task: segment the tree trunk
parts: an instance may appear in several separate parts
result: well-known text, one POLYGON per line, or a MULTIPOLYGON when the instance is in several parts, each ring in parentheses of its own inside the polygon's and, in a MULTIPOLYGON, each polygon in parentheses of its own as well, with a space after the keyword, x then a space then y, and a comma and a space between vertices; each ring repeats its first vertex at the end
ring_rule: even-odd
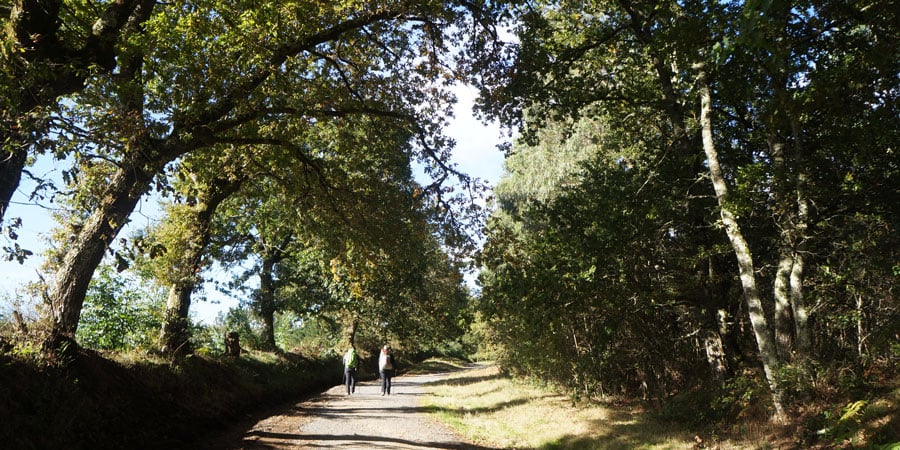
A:
MULTIPOLYGON (((27 145, 19 138, 12 137, 13 143, 7 148, 0 150, 0 222, 2 222, 10 203, 11 199, 19 185, 22 173, 28 156, 24 146, 27 145)), ((5 130, 0 132, 0 140, 10 137, 5 130)))
POLYGON ((795 350, 798 356, 804 357, 808 356, 811 345, 810 331, 808 325, 808 318, 809 314, 805 300, 802 287, 803 283, 804 259, 802 253, 798 252, 794 254, 794 262, 792 269, 790 286, 795 329, 795 350))
POLYGON ((50 334, 74 337, 77 327, 86 292, 94 271, 101 261, 109 245, 121 229, 142 195, 149 190, 149 183, 155 171, 162 168, 167 160, 152 167, 135 164, 126 164, 116 173, 101 199, 100 203, 91 215, 66 251, 62 261, 56 273, 49 295, 53 321, 50 334))
POLYGON ((777 344, 779 356, 782 360, 786 360, 790 357, 793 343, 793 329, 792 325, 793 321, 790 294, 790 280, 793 269, 793 254, 789 251, 782 251, 779 261, 774 282, 773 291, 775 303, 774 313, 775 331, 775 340, 777 344))
POLYGON ((260 286, 257 299, 256 309, 263 323, 262 338, 263 349, 268 350, 279 351, 274 337, 274 314, 279 308, 276 298, 277 283, 275 275, 276 265, 287 257, 286 249, 293 237, 288 233, 280 237, 264 237, 260 239, 262 246, 260 253, 262 264, 260 271, 260 286))
POLYGON ((724 382, 728 369, 725 348, 721 335, 713 330, 706 330, 706 335, 704 339, 704 345, 706 353, 707 361, 711 369, 716 380, 720 383, 724 382))
MULTIPOLYGON (((787 88, 787 78, 782 72, 775 77, 775 107, 769 125, 770 129, 768 141, 773 158, 774 178, 773 192, 775 196, 778 226, 781 230, 779 260, 774 286, 776 340, 782 360, 807 356, 810 340, 807 324, 808 314, 804 300, 802 284, 804 267, 803 249, 805 245, 808 216, 808 208, 805 193, 806 170, 803 161, 803 150, 801 129, 794 106, 794 102, 787 88), (793 138, 793 155, 786 155, 786 146, 775 135, 780 126, 774 117, 787 117, 790 127, 790 132, 793 138), (792 173, 796 174, 792 184, 790 178, 792 173)), ((788 15, 787 11, 782 9, 779 15, 786 24, 788 15)))
POLYGON ((211 181, 205 195, 194 207, 193 230, 186 230, 187 235, 186 239, 190 241, 178 267, 172 269, 180 271, 170 290, 161 335, 161 351, 175 357, 185 356, 192 351, 189 343, 190 337, 190 327, 189 312, 191 304, 191 296, 199 280, 198 275, 202 270, 204 256, 210 240, 211 226, 215 211, 222 202, 239 189, 242 179, 219 178, 211 181))
POLYGON ((856 293, 856 314, 857 318, 856 322, 857 328, 857 358, 861 361, 865 353, 865 340, 864 315, 865 309, 864 311, 863 295, 856 293))
POLYGON ((795 350, 799 356, 806 357, 809 353, 812 341, 808 325, 808 309, 803 292, 803 279, 805 267, 805 261, 804 254, 806 250, 807 234, 809 217, 808 210, 808 201, 806 194, 807 169, 804 163, 804 148, 799 121, 795 114, 791 114, 791 126, 794 139, 794 148, 795 158, 798 162, 796 170, 797 174, 795 184, 797 213, 794 222, 794 243, 793 262, 790 285, 795 329, 795 350))
POLYGON ((736 256, 749 317, 757 342, 759 354, 771 393, 777 421, 784 421, 784 411, 780 389, 775 374, 779 361, 771 330, 767 322, 761 298, 756 283, 754 266, 751 252, 738 223, 727 202, 728 190, 719 162, 713 139, 711 116, 711 95, 703 73, 698 81, 701 100, 700 122, 703 147, 709 168, 710 177, 717 199, 723 224, 736 256))
POLYGON ((190 354, 193 350, 190 344, 190 331, 189 310, 191 302, 190 298, 195 286, 194 282, 173 284, 169 291, 161 334, 161 351, 167 355, 178 358, 190 354))
POLYGON ((234 331, 230 331, 226 334, 225 341, 225 354, 226 356, 235 358, 240 356, 241 352, 239 333, 234 331))
MULTIPOLYGON (((788 224, 791 206, 788 197, 788 187, 784 145, 777 137, 774 124, 769 124, 770 128, 767 140, 773 163, 773 185, 772 190, 775 200, 774 208, 781 229, 779 258, 773 284, 775 340, 779 356, 784 361, 789 359, 792 352, 793 338, 793 321, 790 294, 790 278, 793 266, 792 233, 788 224)), ((776 94, 776 98, 784 96, 776 94)))
POLYGON ((276 350, 277 346, 274 334, 274 313, 276 309, 275 304, 274 269, 277 259, 269 255, 264 255, 260 276, 260 286, 258 302, 258 311, 263 322, 262 337, 263 350, 276 350))

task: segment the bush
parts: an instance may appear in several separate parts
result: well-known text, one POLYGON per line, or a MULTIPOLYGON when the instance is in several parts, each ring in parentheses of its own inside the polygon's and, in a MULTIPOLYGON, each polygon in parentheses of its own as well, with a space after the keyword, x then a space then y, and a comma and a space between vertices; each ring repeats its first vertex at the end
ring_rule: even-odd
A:
POLYGON ((76 337, 81 346, 92 349, 124 351, 139 348, 156 348, 161 327, 165 301, 164 293, 160 290, 144 286, 119 274, 115 274, 109 265, 99 267, 98 275, 92 280, 87 292, 76 337))

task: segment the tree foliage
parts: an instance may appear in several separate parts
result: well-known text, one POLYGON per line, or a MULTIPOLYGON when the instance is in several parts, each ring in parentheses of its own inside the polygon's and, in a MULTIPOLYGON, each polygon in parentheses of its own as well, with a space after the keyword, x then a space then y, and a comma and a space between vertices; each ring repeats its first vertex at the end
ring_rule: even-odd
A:
POLYGON ((129 351, 136 349, 152 350, 158 341, 158 334, 162 321, 163 293, 157 289, 117 273, 111 266, 103 265, 92 282, 87 295, 79 331, 76 336, 80 344, 88 348, 100 350, 129 351))
MULTIPOLYGON (((117 46, 119 58, 115 75, 86 78, 84 90, 59 105, 52 122, 56 153, 70 156, 74 166, 65 173, 73 195, 71 208, 48 292, 53 318, 53 340, 75 333, 89 278, 140 199, 152 189, 168 190, 165 168, 196 153, 223 154, 240 151, 237 159, 206 162, 227 173, 233 164, 276 176, 283 165, 302 167, 290 183, 352 186, 369 197, 353 197, 355 202, 373 199, 359 174, 383 164, 395 166, 398 160, 421 161, 436 183, 425 187, 446 213, 453 210, 444 181, 452 175, 469 182, 448 163, 450 144, 440 133, 451 99, 446 86, 456 77, 453 52, 464 47, 448 44, 459 36, 467 46, 491 32, 476 4, 444 2, 271 2, 251 7, 240 2, 182 1, 157 5, 117 46), (376 148, 364 143, 355 148, 343 147, 356 126, 375 134, 401 133, 413 145, 376 148)), ((354 221, 352 205, 333 205, 338 214, 354 221)), ((444 222, 457 229, 460 224, 446 214, 444 222)))
POLYGON ((561 2, 510 2, 519 45, 510 51, 504 75, 486 81, 481 105, 487 113, 523 129, 523 141, 513 153, 529 154, 537 144, 544 159, 564 154, 572 142, 592 155, 570 181, 541 191, 527 184, 549 169, 509 165, 482 257, 484 293, 481 308, 492 318, 513 367, 591 392, 619 391, 669 393, 702 380, 722 380, 744 366, 764 368, 776 413, 786 397, 806 396, 780 384, 780 368, 890 361, 892 351, 877 336, 896 324, 896 189, 883 189, 897 184, 897 14, 884 4, 856 6, 832 2, 561 2), (583 116, 601 124, 585 141, 576 128, 583 116), (565 141, 541 133, 559 128, 567 129, 565 141))

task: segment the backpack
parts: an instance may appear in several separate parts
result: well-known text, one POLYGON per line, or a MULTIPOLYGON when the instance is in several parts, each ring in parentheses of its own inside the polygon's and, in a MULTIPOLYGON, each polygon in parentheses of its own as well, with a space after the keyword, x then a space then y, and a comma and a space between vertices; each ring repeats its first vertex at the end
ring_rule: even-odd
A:
POLYGON ((349 357, 346 362, 346 367, 351 368, 355 368, 357 365, 357 355, 355 351, 351 350, 349 352, 349 357))

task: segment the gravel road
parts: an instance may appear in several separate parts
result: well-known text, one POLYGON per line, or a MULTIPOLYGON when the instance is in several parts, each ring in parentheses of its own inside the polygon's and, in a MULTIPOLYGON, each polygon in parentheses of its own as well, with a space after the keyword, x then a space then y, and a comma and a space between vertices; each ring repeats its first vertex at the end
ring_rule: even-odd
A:
POLYGON ((488 448, 467 443, 445 426, 429 418, 421 404, 429 389, 426 383, 442 379, 448 374, 430 374, 426 375, 406 375, 393 378, 392 395, 380 395, 380 385, 377 380, 358 384, 354 394, 347 396, 344 386, 336 386, 310 400, 294 405, 286 410, 259 421, 243 434, 235 445, 226 447, 234 450, 311 449, 329 448, 358 449, 481 449, 488 448))

